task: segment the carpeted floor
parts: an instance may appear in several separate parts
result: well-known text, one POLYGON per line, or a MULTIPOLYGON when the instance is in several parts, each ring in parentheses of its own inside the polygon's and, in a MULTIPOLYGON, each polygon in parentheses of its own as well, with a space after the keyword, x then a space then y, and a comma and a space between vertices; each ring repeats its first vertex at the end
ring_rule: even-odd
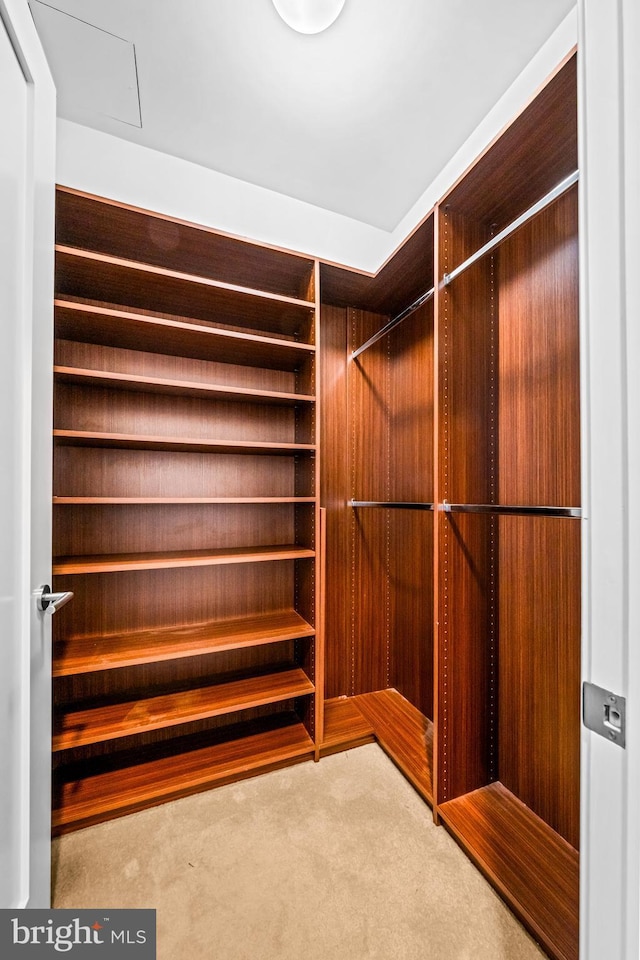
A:
POLYGON ((543 954, 443 828, 434 827, 430 811, 379 747, 373 744, 314 763, 309 762, 204 793, 71 834, 54 842, 54 907, 149 907, 157 909, 158 960, 542 960, 543 954))

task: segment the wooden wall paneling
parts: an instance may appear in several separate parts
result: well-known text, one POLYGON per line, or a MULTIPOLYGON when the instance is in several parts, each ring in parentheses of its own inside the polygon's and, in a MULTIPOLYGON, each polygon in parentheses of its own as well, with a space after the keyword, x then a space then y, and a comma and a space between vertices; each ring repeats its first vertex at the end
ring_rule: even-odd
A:
POLYGON ((495 616, 495 548, 491 518, 486 516, 448 515, 442 521, 440 551, 442 573, 440 579, 438 600, 440 624, 439 675, 439 710, 435 727, 439 740, 438 801, 443 803, 486 784, 496 778, 498 653, 495 616))
POLYGON ((502 245, 499 252, 497 273, 499 330, 499 449, 498 472, 499 499, 501 503, 580 506, 580 417, 578 301, 577 186, 570 191, 525 225, 502 245))
POLYGON ((207 386, 216 385, 225 387, 291 393, 307 393, 296 389, 296 375, 294 371, 245 365, 149 352, 142 349, 128 349, 69 340, 57 339, 55 343, 55 363, 59 366, 84 370, 104 371, 110 373, 202 384, 207 386))
POLYGON ((284 406, 255 403, 212 400, 197 397, 144 393, 63 383, 57 385, 54 413, 54 428, 148 436, 187 437, 196 439, 245 440, 310 443, 310 429, 296 431, 295 409, 284 406))
POLYGON ((336 307, 322 305, 322 336, 320 356, 320 391, 322 396, 321 419, 322 452, 321 469, 321 502, 326 511, 327 543, 325 593, 326 597, 325 646, 325 690, 327 700, 352 694, 351 671, 351 572, 352 511, 347 505, 350 488, 350 416, 347 371, 347 352, 350 348, 347 310, 336 307))
POLYGON ((580 663, 580 522, 572 519, 524 517, 501 517, 499 525, 500 575, 499 610, 499 780, 576 849, 579 845, 580 663))
POLYGON ((388 335, 389 381, 389 444, 390 458, 389 499, 396 501, 433 502, 433 403, 434 391, 433 368, 433 302, 429 302, 414 312, 388 335))
POLYGON ((433 214, 430 212, 374 275, 326 263, 321 264, 322 303, 345 307, 358 307, 375 313, 392 316, 400 312, 432 286, 433 282, 433 261, 434 243, 433 214))
MULTIPOLYGON (((244 497, 312 496, 313 488, 308 481, 297 488, 294 457, 262 456, 216 455, 145 450, 113 450, 90 447, 72 447, 58 446, 54 462, 54 496, 161 497, 226 497, 238 493, 244 497)), ((312 462, 305 463, 305 469, 311 472, 312 462)))
POLYGON ((294 543, 296 534, 294 511, 305 509, 288 504, 174 505, 137 505, 77 505, 56 509, 54 520, 54 537, 60 556, 83 556, 88 555, 199 550, 240 546, 263 546, 281 543, 294 543))
MULTIPOLYGON (((495 314, 495 280, 491 257, 477 263, 447 286, 440 285, 439 328, 440 454, 440 485, 442 497, 450 502, 473 503, 492 503, 496 481, 494 467, 496 453, 497 369, 498 332, 495 314)), ((445 207, 440 216, 440 269, 446 273, 463 261, 488 239, 488 233, 481 225, 457 215, 445 207)))
MULTIPOLYGON (((433 516, 419 511, 391 510, 389 514, 389 610, 390 683, 427 717, 433 718, 433 588, 432 565, 433 543, 433 516)), ((388 335, 390 410, 389 439, 389 497, 392 501, 433 502, 433 302, 424 305, 388 335)))
POLYGON ((433 657, 433 586, 432 582, 433 514, 417 511, 389 510, 389 648, 390 652, 389 685, 397 690, 426 717, 433 718, 434 703, 433 688, 434 680, 433 657))
POLYGON ((470 213, 488 228, 494 225, 496 233, 513 221, 578 167, 577 142, 576 76, 577 60, 575 52, 566 58, 555 74, 535 97, 483 153, 447 194, 443 202, 453 211, 470 213))
MULTIPOLYGON (((352 573, 351 577, 352 695, 388 688, 390 683, 389 511, 382 509, 353 509, 351 526, 352 542, 352 573)), ((388 339, 384 338, 348 364, 351 447, 350 492, 353 499, 387 501, 390 494, 390 387, 388 354, 389 348, 388 339)), ((351 348, 355 349, 384 325, 386 318, 359 310, 349 310, 351 348)))
MULTIPOLYGON (((497 540, 495 522, 490 516, 439 515, 437 619, 438 623, 437 763, 436 802, 441 803, 484 785, 496 777, 497 634, 496 629, 497 540)), ((438 293, 438 497, 444 502, 495 503, 496 487, 495 463, 497 439, 497 335, 493 265, 490 258, 475 265, 448 286, 440 285, 438 293)), ((441 275, 453 269, 487 240, 487 231, 477 223, 455 213, 446 207, 439 210, 438 264, 441 275)))

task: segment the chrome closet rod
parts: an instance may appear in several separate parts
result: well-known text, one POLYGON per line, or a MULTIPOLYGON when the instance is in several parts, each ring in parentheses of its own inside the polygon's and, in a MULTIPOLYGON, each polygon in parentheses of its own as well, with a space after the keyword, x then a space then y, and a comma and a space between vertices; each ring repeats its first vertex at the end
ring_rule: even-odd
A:
POLYGON ((581 518, 582 514, 581 508, 575 507, 535 506, 511 505, 483 504, 470 504, 450 503, 444 500, 441 508, 444 512, 451 513, 486 514, 532 516, 571 518, 581 518))
POLYGON ((352 359, 356 359, 359 355, 388 333, 395 327, 421 306, 433 297, 435 291, 435 287, 433 287, 419 297, 400 313, 393 318, 382 328, 362 345, 352 352, 352 359))
POLYGON ((579 178, 579 171, 576 170, 557 185, 553 189, 494 237, 450 273, 444 273, 443 282, 447 285, 474 263, 492 250, 506 239, 512 233, 569 189, 579 178))
POLYGON ((388 501, 367 501, 351 500, 348 505, 355 508, 372 507, 391 509, 405 509, 429 511, 434 511, 434 503, 420 502, 388 501))

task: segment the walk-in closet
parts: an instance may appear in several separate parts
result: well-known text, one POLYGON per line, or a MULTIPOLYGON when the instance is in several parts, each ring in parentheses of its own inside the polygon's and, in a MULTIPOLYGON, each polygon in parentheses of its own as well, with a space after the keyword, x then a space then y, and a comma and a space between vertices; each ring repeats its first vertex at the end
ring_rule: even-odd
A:
POLYGON ((54 832, 62 833, 265 771, 378 741, 433 810, 434 821, 450 832, 553 960, 578 960, 581 524, 578 293, 576 58, 574 53, 462 176, 374 276, 59 185, 56 223, 54 490, 54 590, 75 595, 54 617, 54 832))

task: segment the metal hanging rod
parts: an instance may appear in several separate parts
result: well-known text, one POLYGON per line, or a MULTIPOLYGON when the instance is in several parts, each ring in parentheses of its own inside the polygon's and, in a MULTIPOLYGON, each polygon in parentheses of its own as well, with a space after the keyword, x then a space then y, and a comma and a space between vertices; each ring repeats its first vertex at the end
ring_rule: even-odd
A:
POLYGON ((434 504, 425 502, 384 501, 366 501, 352 500, 349 505, 354 508, 370 508, 368 507, 391 509, 404 509, 430 511, 434 511, 434 504))
POLYGON ((513 232, 564 193, 579 180, 579 171, 576 170, 557 185, 525 212, 450 273, 444 273, 443 282, 447 285, 474 263, 492 250, 501 243, 513 232))
POLYGON ((450 503, 445 500, 440 508, 445 512, 450 513, 485 514, 554 517, 567 518, 582 518, 581 508, 572 507, 533 506, 511 505, 481 504, 458 504, 450 503))
POLYGON ((405 319, 433 297, 435 291, 435 287, 433 287, 419 297, 400 313, 393 318, 382 328, 362 345, 352 352, 352 359, 356 359, 359 355, 388 333, 405 319))

